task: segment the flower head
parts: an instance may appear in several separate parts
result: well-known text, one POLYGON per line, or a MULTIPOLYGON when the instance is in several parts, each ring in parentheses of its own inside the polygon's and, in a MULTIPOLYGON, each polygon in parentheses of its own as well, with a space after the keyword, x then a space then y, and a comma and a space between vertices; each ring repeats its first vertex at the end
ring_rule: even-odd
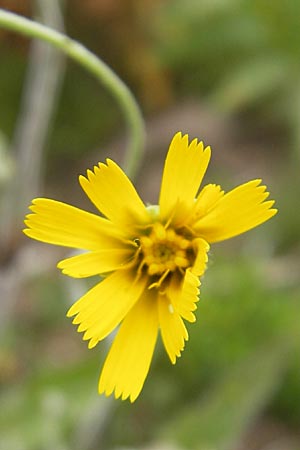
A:
POLYGON ((99 275, 104 278, 75 303, 67 313, 87 341, 90 349, 94 347, 120 325, 104 365, 99 382, 99 392, 134 401, 141 391, 150 366, 159 329, 167 353, 173 365, 183 350, 189 334, 183 321, 194 322, 196 306, 199 296, 200 278, 205 271, 209 244, 238 235, 264 222, 276 214, 277 210, 272 208, 274 201, 266 201, 269 194, 259 180, 248 181, 225 194, 219 185, 208 184, 197 194, 210 159, 210 148, 195 140, 189 143, 188 136, 177 133, 171 142, 164 169, 158 206, 145 207, 131 182, 117 164, 110 160, 87 171, 87 177, 80 176, 79 181, 84 191, 103 216, 96 215, 57 201, 44 198, 34 199, 30 208, 32 212, 26 218, 25 235, 43 242, 85 250, 85 252, 58 262, 58 266, 64 274, 78 278, 99 275))

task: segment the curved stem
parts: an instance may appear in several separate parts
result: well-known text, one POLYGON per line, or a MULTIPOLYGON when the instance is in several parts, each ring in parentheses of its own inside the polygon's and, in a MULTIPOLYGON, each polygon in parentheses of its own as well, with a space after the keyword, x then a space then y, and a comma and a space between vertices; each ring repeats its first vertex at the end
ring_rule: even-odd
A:
POLYGON ((0 25, 4 28, 9 29, 26 36, 43 40, 58 48, 85 68, 99 79, 105 87, 109 89, 115 97, 119 104, 124 114, 131 133, 125 160, 125 170, 130 177, 134 177, 143 152, 145 135, 144 128, 144 122, 139 108, 131 92, 120 78, 100 59, 81 44, 61 33, 48 27, 0 8, 0 25))

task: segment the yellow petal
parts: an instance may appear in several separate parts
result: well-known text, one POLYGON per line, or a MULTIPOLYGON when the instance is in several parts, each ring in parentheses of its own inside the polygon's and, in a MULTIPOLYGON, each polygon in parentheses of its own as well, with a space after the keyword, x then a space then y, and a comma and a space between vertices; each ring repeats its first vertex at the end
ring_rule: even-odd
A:
POLYGON ((204 149, 203 142, 198 143, 196 139, 189 144, 187 135, 182 137, 181 133, 177 133, 174 137, 172 141, 166 158, 159 201, 161 217, 164 221, 171 215, 176 205, 180 205, 184 212, 193 206, 196 195, 210 160, 210 146, 204 149))
POLYGON ((88 277, 114 271, 123 266, 127 262, 133 254, 133 249, 111 249, 109 250, 103 250, 80 254, 63 260, 58 263, 57 267, 62 270, 62 273, 71 277, 80 278, 88 277))
POLYGON ((212 208, 215 204, 224 194, 224 192, 219 185, 209 184, 204 187, 199 194, 195 203, 194 209, 193 213, 195 214, 193 218, 195 221, 207 214, 212 208))
POLYGON ((114 392, 116 398, 121 397, 123 401, 129 397, 131 402, 135 401, 142 389, 145 380, 149 370, 157 337, 158 327, 158 323, 157 304, 154 290, 146 290, 143 296, 132 309, 124 320, 113 343, 106 360, 99 381, 99 393, 104 393, 108 396, 114 392))
POLYGON ((182 286, 180 294, 178 301, 178 314, 186 320, 190 322, 195 322, 196 318, 193 313, 197 308, 196 304, 199 299, 199 290, 200 282, 199 277, 192 273, 191 269, 187 269, 185 275, 182 286))
POLYGON ((28 236, 35 239, 52 244, 89 250, 94 250, 106 248, 116 248, 119 244, 118 238, 122 239, 123 237, 119 231, 114 227, 112 223, 105 219, 64 203, 49 199, 43 198, 38 198, 33 200, 30 208, 33 213, 26 216, 25 224, 28 228, 23 231, 28 236))
POLYGON ((158 303, 159 307, 158 309, 159 313, 159 322, 163 343, 167 353, 173 365, 176 361, 176 357, 180 357, 185 345, 185 341, 188 340, 188 334, 186 328, 180 315, 174 307, 172 303, 167 296, 163 295, 159 295, 158 303))
POLYGON ((239 186, 223 196, 218 200, 206 215, 196 222, 194 229, 198 235, 200 235, 209 242, 215 242, 227 239, 242 233, 264 222, 276 214, 277 210, 272 208, 274 201, 265 201, 269 194, 266 190, 266 186, 260 186, 261 180, 254 180, 239 186))
POLYGON ((146 278, 134 280, 134 272, 126 270, 119 270, 110 275, 90 290, 71 307, 67 314, 68 317, 76 315, 72 322, 79 325, 78 332, 86 331, 83 337, 84 340, 90 340, 89 344, 89 348, 94 347, 99 341, 103 339, 114 330, 123 319, 142 294, 146 284, 146 278))
POLYGON ((200 282, 199 277, 202 276, 205 271, 208 258, 207 253, 209 249, 208 243, 204 239, 198 238, 193 241, 193 246, 196 253, 196 257, 192 267, 188 268, 185 273, 183 280, 178 277, 173 276, 171 282, 166 291, 166 294, 175 309, 181 317, 190 322, 195 322, 196 319, 193 313, 197 308, 196 304, 199 299, 199 290, 200 282))
POLYGON ((87 178, 81 175, 79 179, 81 186, 89 198, 100 211, 113 222, 118 224, 125 225, 137 222, 144 223, 148 221, 148 214, 145 206, 140 198, 131 182, 126 175, 118 165, 112 161, 108 159, 107 164, 99 163, 99 165, 94 167, 94 171, 87 170, 87 178))
POLYGON ((195 276, 199 277, 203 275, 205 271, 207 262, 208 260, 207 252, 209 251, 209 245, 204 239, 198 238, 193 241, 193 245, 195 249, 196 253, 196 258, 192 267, 190 270, 195 276))

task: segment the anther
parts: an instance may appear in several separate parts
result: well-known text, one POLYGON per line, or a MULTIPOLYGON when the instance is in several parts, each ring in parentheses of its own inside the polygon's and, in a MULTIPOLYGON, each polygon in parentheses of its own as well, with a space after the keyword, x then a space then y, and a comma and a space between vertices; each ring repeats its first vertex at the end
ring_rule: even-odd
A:
POLYGON ((181 267, 186 267, 190 264, 189 263, 187 259, 180 256, 175 256, 174 261, 176 265, 176 266, 181 267))
POLYGON ((166 237, 166 231, 162 224, 161 224, 157 222, 157 223, 154 224, 153 230, 158 240, 163 241, 166 237))
POLYGON ((149 248, 153 246, 153 240, 150 238, 146 236, 143 236, 141 239, 141 243, 143 247, 149 248))

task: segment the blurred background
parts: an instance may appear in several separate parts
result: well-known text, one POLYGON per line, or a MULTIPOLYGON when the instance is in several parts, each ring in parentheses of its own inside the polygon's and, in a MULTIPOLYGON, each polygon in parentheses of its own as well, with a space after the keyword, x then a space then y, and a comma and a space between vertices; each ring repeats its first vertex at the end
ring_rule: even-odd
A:
POLYGON ((134 404, 97 396, 97 381, 110 342, 89 351, 65 313, 71 303, 98 280, 84 281, 64 277, 56 268, 56 262, 68 254, 68 250, 43 245, 25 238, 21 233, 23 217, 31 198, 45 195, 93 211, 77 182, 77 176, 108 156, 123 164, 127 132, 123 118, 114 99, 84 70, 49 47, 0 29, 0 332, 0 450, 187 450, 300 450, 300 341, 299 336, 300 196, 300 2, 293 0, 123 0, 18 0, 0 0, 1 7, 35 19, 67 33, 103 58, 131 88, 143 111, 147 128, 146 153, 135 183, 145 202, 156 203, 164 160, 172 135, 180 130, 203 140, 214 152, 204 183, 220 183, 226 191, 252 178, 263 178, 277 204, 280 213, 269 222, 243 236, 212 246, 208 269, 203 280, 196 325, 188 326, 190 338, 182 357, 173 368, 159 342, 143 392, 134 404))

